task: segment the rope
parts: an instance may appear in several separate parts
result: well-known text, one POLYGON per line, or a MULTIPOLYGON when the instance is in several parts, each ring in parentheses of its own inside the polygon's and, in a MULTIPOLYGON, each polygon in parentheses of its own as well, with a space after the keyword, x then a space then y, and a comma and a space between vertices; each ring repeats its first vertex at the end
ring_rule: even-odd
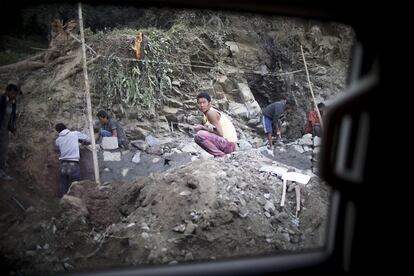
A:
MULTIPOLYGON (((123 58, 116 56, 111 55, 111 56, 98 55, 97 58, 118 59, 116 60, 125 61, 130 61, 143 63, 162 64, 180 66, 189 66, 197 68, 212 69, 214 69, 218 67, 216 66, 194 65, 193 64, 183 63, 172 62, 162 61, 140 60, 139 60, 132 58, 123 58)), ((239 73, 256 74, 264 76, 269 76, 267 75, 274 76, 282 76, 287 75, 294 74, 305 71, 304 69, 301 69, 293 71, 280 73, 274 72, 268 72, 256 71, 248 69, 244 69, 242 68, 237 70, 239 73)))
MULTIPOLYGON (((122 61, 128 61, 144 63, 162 64, 178 66, 189 66, 197 68, 212 69, 217 68, 216 66, 196 65, 186 63, 182 63, 162 61, 140 60, 133 58, 122 58, 114 55, 108 56, 100 55, 89 45, 85 44, 86 47, 98 58, 116 59, 122 61)), ((274 72, 267 72, 257 71, 249 69, 244 69, 242 68, 237 70, 240 73, 255 74, 265 76, 282 76, 294 74, 305 71, 305 70, 301 69, 293 71, 280 73, 274 72)), ((81 43, 81 40, 77 38, 73 33, 69 33, 72 38, 81 43)), ((307 72, 307 69, 305 64, 305 68, 307 72)))

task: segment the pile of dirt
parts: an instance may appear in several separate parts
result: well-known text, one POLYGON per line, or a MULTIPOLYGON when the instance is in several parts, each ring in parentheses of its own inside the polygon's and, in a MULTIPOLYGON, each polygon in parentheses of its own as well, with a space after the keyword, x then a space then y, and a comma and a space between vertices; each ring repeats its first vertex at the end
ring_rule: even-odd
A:
POLYGON ((100 109, 107 109, 124 125, 127 137, 137 145, 150 136, 170 140, 155 151, 136 147, 120 153, 122 165, 104 161, 100 163, 104 186, 89 182, 76 183, 61 202, 56 197, 58 178, 58 157, 54 147, 54 124, 61 122, 74 129, 86 130, 87 125, 80 43, 68 33, 55 47, 15 64, 0 66, 0 82, 5 85, 10 78, 19 78, 24 94, 19 97, 18 132, 11 139, 9 165, 11 174, 17 180, 1 184, 1 199, 3 239, 1 243, 2 263, 10 269, 25 272, 49 272, 95 267, 157 263, 172 263, 195 260, 308 249, 322 246, 328 203, 328 189, 315 174, 319 141, 310 141, 301 134, 311 102, 300 50, 303 45, 318 102, 329 100, 343 88, 352 37, 351 29, 334 23, 323 25, 317 22, 274 17, 259 17, 246 14, 204 13, 197 11, 173 11, 175 16, 152 27, 142 21, 158 10, 148 10, 142 19, 136 18, 124 28, 93 32, 86 29, 86 42, 93 50, 87 50, 94 115, 100 109), (195 96, 201 91, 208 91, 213 97, 213 103, 231 117, 244 148, 227 158, 213 159, 191 148, 192 124, 199 123, 201 115, 195 104, 195 96), (270 152, 260 147, 263 143, 263 131, 260 125, 260 108, 278 99, 287 99, 294 111, 287 118, 286 144, 270 152), (261 172, 260 167, 275 165, 292 168, 312 176, 310 183, 302 189, 302 210, 296 218, 294 185, 288 188, 286 207, 280 207, 282 182, 279 176, 261 172), (131 47, 138 32, 143 33, 142 59, 137 61, 131 47), (139 151, 141 164, 132 164, 131 160, 139 151))
POLYGON ((20 259, 25 271, 47 272, 89 268, 128 265, 172 263, 261 254, 272 254, 276 252, 309 250, 323 246, 328 202, 329 190, 315 174, 309 183, 301 187, 301 210, 296 217, 296 197, 294 183, 288 183, 285 207, 280 206, 282 191, 282 181, 280 176, 264 171, 263 167, 276 166, 287 169, 291 167, 264 157, 265 148, 237 152, 227 157, 195 161, 188 165, 172 168, 163 173, 156 173, 148 177, 142 177, 132 182, 121 182, 113 181, 101 186, 89 181, 74 183, 60 202, 60 208, 52 217, 50 213, 41 222, 37 221, 41 209, 25 213, 24 228, 19 224, 11 229, 16 233, 11 237, 25 237, 21 239, 9 238, 8 244, 21 252, 20 259), (32 264, 28 268, 24 264, 32 264))

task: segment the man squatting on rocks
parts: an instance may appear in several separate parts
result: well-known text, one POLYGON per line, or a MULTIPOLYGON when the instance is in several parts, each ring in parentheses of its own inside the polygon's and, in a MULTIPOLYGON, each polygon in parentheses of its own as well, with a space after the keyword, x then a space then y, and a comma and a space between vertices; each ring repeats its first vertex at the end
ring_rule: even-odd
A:
POLYGON ((56 140, 56 145, 58 148, 60 153, 59 160, 61 161, 60 170, 60 197, 66 194, 72 182, 80 180, 80 172, 79 161, 80 157, 79 146, 79 141, 85 144, 89 144, 90 140, 88 135, 85 134, 78 131, 70 131, 63 123, 59 123, 54 127, 59 134, 56 140))
POLYGON ((197 103, 199 110, 204 113, 202 125, 195 125, 196 134, 194 139, 197 144, 215 157, 221 157, 236 150, 237 134, 234 126, 227 115, 212 107, 210 94, 203 92, 197 95, 197 103))
POLYGON ((118 146, 127 149, 129 148, 128 143, 129 143, 124 131, 122 127, 118 121, 110 116, 106 111, 102 110, 100 110, 97 114, 98 120, 99 118, 99 122, 95 123, 95 127, 98 128, 98 137, 96 140, 100 141, 100 138, 105 137, 117 137, 118 139, 118 146))

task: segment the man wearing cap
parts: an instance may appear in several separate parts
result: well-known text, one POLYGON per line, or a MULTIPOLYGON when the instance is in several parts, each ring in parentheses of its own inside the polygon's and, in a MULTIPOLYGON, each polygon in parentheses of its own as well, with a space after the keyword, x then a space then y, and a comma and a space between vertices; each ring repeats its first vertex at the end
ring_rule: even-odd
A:
POLYGON ((9 131, 13 133, 16 129, 16 97, 20 90, 17 84, 9 83, 6 88, 5 92, 0 96, 0 179, 5 180, 13 180, 13 178, 6 174, 6 165, 8 153, 9 135, 9 131))

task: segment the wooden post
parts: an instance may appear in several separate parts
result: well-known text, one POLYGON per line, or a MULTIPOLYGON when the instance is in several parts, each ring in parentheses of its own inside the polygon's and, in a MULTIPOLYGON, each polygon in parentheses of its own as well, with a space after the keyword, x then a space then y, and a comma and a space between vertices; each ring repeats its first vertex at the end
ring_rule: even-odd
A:
POLYGON ((298 217, 298 214, 300 210, 301 199, 299 198, 301 198, 300 193, 301 189, 300 184, 296 184, 295 188, 296 198, 296 217, 298 217))
POLYGON ((309 76, 308 69, 307 70, 307 65, 304 54, 302 44, 301 47, 301 51, 305 68, 306 73, 307 77, 307 82, 308 80, 310 90, 312 97, 313 102, 319 118, 321 126, 323 129, 323 124, 321 115, 316 103, 312 87, 309 76))
POLYGON ((286 185, 287 180, 285 178, 283 181, 282 193, 282 197, 280 206, 282 206, 283 207, 285 202, 286 194, 286 189, 287 183, 286 185))
POLYGON ((87 68, 86 56, 86 52, 83 23, 82 8, 80 1, 78 7, 79 19, 79 23, 81 38, 82 49, 83 61, 83 67, 85 83, 85 89, 87 105, 88 119, 92 149, 94 166, 95 180, 98 183, 100 183, 99 168, 98 166, 97 153, 94 134, 92 118, 92 112, 90 94, 89 82, 87 68))

